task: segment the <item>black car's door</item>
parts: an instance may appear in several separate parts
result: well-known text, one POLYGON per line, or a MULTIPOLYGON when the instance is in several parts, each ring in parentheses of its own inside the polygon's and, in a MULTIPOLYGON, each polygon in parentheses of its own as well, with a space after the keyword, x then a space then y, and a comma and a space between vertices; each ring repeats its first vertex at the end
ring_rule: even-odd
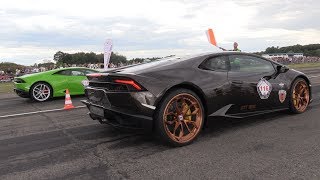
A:
POLYGON ((233 102, 234 106, 233 109, 233 113, 244 113, 253 111, 274 109, 284 105, 279 101, 279 83, 281 86, 281 81, 277 79, 277 77, 271 78, 277 72, 272 62, 255 56, 245 55, 230 55, 229 58, 230 68, 228 74, 228 81, 230 82, 233 102))
POLYGON ((208 113, 211 114, 214 112, 227 105, 230 104, 229 87, 229 83, 227 78, 228 70, 228 56, 224 55, 220 55, 218 56, 214 56, 207 58, 204 62, 203 61, 199 67, 204 72, 200 74, 202 75, 197 76, 197 82, 201 84, 202 89, 207 96, 208 113), (201 81, 198 80, 201 79, 201 81))

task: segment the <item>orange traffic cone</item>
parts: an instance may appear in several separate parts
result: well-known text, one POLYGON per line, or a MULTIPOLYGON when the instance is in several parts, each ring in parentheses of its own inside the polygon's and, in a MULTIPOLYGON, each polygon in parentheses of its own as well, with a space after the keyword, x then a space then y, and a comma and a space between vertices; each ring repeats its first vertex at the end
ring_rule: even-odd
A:
POLYGON ((69 91, 70 90, 66 89, 65 102, 64 109, 66 110, 74 108, 74 105, 73 107, 72 103, 69 91))

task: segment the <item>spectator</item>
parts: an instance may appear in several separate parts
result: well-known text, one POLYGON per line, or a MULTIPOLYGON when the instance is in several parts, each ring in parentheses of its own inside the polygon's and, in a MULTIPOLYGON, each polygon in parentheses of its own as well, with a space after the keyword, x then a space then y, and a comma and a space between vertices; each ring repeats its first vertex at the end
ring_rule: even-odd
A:
MULTIPOLYGON (((241 51, 238 47, 238 43, 236 42, 234 42, 233 46, 233 50, 228 50, 231 51, 237 51, 241 52, 241 51)), ((224 51, 228 51, 227 50, 221 47, 218 47, 224 51)))
POLYGON ((305 57, 288 57, 290 58, 282 57, 277 57, 269 58, 272 60, 280 63, 283 64, 287 65, 288 64, 294 64, 309 63, 313 63, 320 62, 320 57, 316 57, 308 56, 310 57, 303 56, 305 57))

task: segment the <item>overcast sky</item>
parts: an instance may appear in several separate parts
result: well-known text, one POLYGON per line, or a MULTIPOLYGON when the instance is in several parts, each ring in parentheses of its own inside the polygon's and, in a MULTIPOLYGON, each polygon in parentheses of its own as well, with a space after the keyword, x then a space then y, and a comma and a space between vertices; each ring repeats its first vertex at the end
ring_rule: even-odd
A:
POLYGON ((113 50, 130 58, 189 54, 216 50, 208 42, 204 31, 211 27, 214 31, 218 45, 228 49, 232 49, 232 42, 237 41, 241 50, 246 52, 261 51, 270 46, 284 46, 298 44, 320 43, 320 0, 223 0, 218 1, 214 0, 104 0, 100 1, 96 0, 0 0, 0 61, 8 61, 28 65, 47 59, 53 59, 54 53, 60 50, 64 52, 72 53, 80 51, 102 53, 104 41, 108 38, 112 38, 114 45, 113 50))

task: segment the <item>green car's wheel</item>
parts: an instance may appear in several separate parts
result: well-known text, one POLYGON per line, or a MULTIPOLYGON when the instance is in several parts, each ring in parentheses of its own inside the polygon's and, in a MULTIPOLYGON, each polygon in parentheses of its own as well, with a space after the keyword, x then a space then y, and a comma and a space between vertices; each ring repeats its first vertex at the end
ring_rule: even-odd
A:
POLYGON ((50 85, 44 82, 39 82, 32 85, 32 86, 30 90, 30 95, 33 100, 41 102, 48 100, 52 95, 52 89, 50 85))

